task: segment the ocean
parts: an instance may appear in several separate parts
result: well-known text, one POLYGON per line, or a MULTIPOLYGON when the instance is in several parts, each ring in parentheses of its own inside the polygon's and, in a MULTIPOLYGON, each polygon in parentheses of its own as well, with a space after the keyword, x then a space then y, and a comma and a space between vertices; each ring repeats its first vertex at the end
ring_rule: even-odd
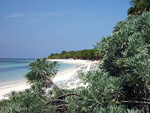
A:
MULTIPOLYGON (((36 59, 23 59, 7 58, 0 58, 0 86, 4 86, 5 85, 17 83, 23 81, 25 81, 26 80, 23 75, 24 75, 28 72, 30 71, 29 68, 28 64, 30 63, 28 62, 31 62, 35 60, 36 59)), ((75 64, 70 64, 58 62, 59 64, 58 73, 74 67, 77 65, 75 64)))

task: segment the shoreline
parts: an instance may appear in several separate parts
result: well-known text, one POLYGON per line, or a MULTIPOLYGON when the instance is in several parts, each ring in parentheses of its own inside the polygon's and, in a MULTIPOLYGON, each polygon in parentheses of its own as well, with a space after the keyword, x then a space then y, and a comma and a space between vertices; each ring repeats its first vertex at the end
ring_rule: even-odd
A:
MULTIPOLYGON (((78 65, 74 67, 70 69, 70 68, 61 72, 57 73, 53 79, 53 83, 54 81, 55 83, 60 81, 67 80, 75 73, 77 68, 81 67, 81 65, 90 64, 92 63, 92 61, 82 60, 74 60, 70 59, 72 60, 68 59, 70 60, 66 59, 68 60, 64 59, 46 59, 49 61, 56 61, 60 62, 73 64, 77 64, 78 65)), ((19 82, 12 84, 1 86, 0 87, 0 100, 9 98, 5 95, 11 92, 12 91, 21 91, 25 89, 30 88, 30 84, 28 83, 27 82, 27 81, 21 81, 23 82, 19 82)))
POLYGON ((81 64, 85 64, 92 63, 92 61, 88 60, 82 60, 76 59, 78 60, 70 59, 47 59, 47 61, 56 61, 65 63, 76 64, 80 65, 81 64))
MULTIPOLYGON (((22 79, 6 82, 8 81, 0 83, 0 89, 2 87, 14 85, 19 84, 24 82, 28 82, 27 81, 24 77, 24 79, 22 79)), ((58 70, 58 73, 56 74, 60 74, 68 71, 69 70, 70 70, 78 66, 78 64, 76 64, 76 65, 70 68, 69 68, 62 70, 58 70)), ((71 63, 66 63, 69 64, 73 64, 71 63)), ((64 61, 63 63, 65 63, 64 61)), ((61 61, 60 60, 60 62, 61 62, 61 61)), ((23 76, 24 76, 24 75, 23 74, 23 76)))
POLYGON ((14 85, 25 82, 27 82, 27 80, 25 79, 20 80, 12 81, 4 83, 0 83, 0 89, 2 87, 14 85))

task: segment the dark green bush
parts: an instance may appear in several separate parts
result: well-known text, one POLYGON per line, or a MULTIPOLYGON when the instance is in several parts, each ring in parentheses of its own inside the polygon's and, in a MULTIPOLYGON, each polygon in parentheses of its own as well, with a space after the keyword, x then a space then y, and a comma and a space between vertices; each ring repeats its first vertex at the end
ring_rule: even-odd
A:
POLYGON ((10 95, 9 100, 3 100, 2 103, 2 108, 1 112, 4 113, 50 113, 48 112, 54 113, 55 109, 51 107, 51 108, 46 107, 45 104, 47 100, 47 96, 45 95, 39 95, 38 93, 28 89, 27 90, 19 92, 12 92, 10 95))
POLYGON ((58 54, 59 53, 53 54, 53 53, 49 56, 47 57, 50 59, 66 59, 71 58, 76 59, 91 60, 101 58, 95 54, 97 51, 97 49, 95 48, 93 49, 88 49, 76 51, 72 51, 66 52, 67 51, 62 51, 62 53, 58 54))
POLYGON ((112 34, 111 39, 108 40, 106 48, 103 48, 103 51, 107 51, 105 56, 104 61, 102 68, 103 69, 107 72, 109 76, 116 77, 121 77, 121 78, 123 82, 122 86, 124 90, 124 95, 122 99, 129 100, 142 100, 143 98, 147 98, 149 95, 149 89, 150 69, 150 65, 149 61, 148 48, 150 40, 150 12, 146 12, 139 16, 128 16, 128 18, 123 22, 118 22, 117 27, 116 25, 115 30, 112 34))
POLYGON ((123 95, 124 97, 123 92, 124 90, 122 86, 123 82, 121 78, 119 77, 114 77, 108 76, 108 73, 103 70, 99 70, 94 72, 89 72, 86 74, 81 74, 80 77, 85 81, 83 82, 90 84, 85 88, 79 88, 74 91, 74 93, 76 93, 80 95, 80 97, 75 96, 69 97, 66 98, 66 99, 69 103, 69 109, 74 113, 89 113, 93 112, 98 113, 140 113, 140 111, 135 109, 128 109, 128 107, 122 104, 121 99, 123 95))

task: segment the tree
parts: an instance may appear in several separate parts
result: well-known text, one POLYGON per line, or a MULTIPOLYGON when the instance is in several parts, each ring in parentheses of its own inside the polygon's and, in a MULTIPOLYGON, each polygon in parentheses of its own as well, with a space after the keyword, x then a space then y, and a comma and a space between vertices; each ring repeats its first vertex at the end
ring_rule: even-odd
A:
POLYGON ((150 0, 131 0, 130 3, 132 5, 128 10, 128 16, 129 14, 136 15, 140 15, 145 11, 150 11, 150 0))
POLYGON ((67 51, 62 51, 61 55, 62 54, 65 54, 66 52, 67 51))
POLYGON ((56 58, 62 59, 66 59, 70 58, 77 59, 84 59, 82 60, 88 59, 86 60, 91 60, 96 58, 97 59, 100 57, 96 56, 97 52, 96 54, 97 50, 96 48, 93 49, 88 49, 76 51, 72 51, 66 52, 64 51, 60 54, 52 54, 49 56, 47 57, 50 59, 58 59, 56 58))
POLYGON ((58 70, 57 71, 58 65, 58 63, 56 62, 51 63, 47 61, 46 62, 46 58, 40 59, 39 58, 34 61, 29 63, 30 69, 29 67, 30 71, 30 73, 29 71, 26 75, 25 73, 25 78, 27 78, 28 82, 29 82, 34 85, 35 84, 39 82, 43 83, 42 86, 45 87, 49 87, 53 84, 54 84, 51 79, 52 76, 53 78, 56 74, 58 70))

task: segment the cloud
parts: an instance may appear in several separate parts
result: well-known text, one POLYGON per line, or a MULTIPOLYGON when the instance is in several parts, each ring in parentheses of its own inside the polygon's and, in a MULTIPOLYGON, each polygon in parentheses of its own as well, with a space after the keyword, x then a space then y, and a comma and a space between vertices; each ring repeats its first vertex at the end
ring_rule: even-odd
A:
POLYGON ((42 13, 28 14, 15 14, 7 16, 7 18, 13 18, 24 17, 28 17, 26 16, 30 17, 41 16, 60 16, 60 13, 56 12, 51 12, 49 13, 42 13))
POLYGON ((15 14, 7 16, 8 18, 12 18, 21 17, 25 17, 27 15, 23 14, 15 14))
POLYGON ((51 12, 49 13, 40 13, 34 14, 31 16, 59 16, 61 14, 57 12, 51 12))

